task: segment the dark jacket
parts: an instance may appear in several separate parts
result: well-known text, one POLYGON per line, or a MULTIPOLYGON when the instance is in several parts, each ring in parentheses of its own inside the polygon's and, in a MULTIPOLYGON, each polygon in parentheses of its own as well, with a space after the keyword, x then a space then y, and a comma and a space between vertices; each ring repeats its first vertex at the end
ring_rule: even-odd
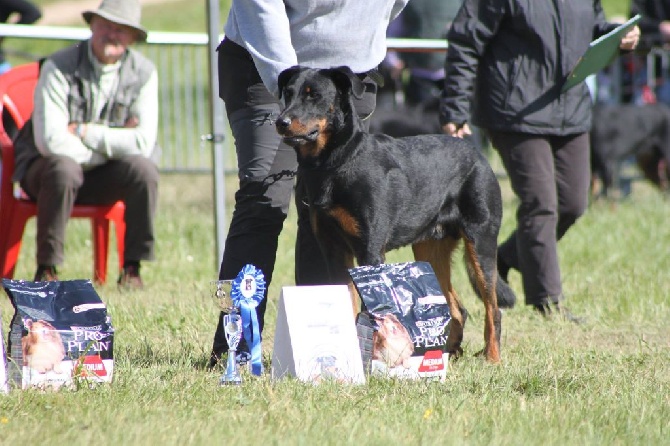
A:
POLYGON ((607 24, 599 0, 465 0, 448 34, 449 47, 446 64, 447 73, 445 94, 441 106, 441 123, 453 122, 459 124, 469 122, 486 129, 537 134, 569 135, 590 130, 591 100, 587 87, 584 83, 561 94, 561 87, 567 76, 593 39, 615 28, 615 24, 607 24))

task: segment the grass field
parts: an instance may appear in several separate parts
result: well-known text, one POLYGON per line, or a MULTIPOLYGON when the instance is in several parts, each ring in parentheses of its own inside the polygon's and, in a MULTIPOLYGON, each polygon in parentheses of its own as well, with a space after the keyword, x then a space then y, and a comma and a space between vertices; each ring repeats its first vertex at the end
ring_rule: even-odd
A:
MULTIPOLYGON (((522 305, 503 314, 503 366, 489 366, 472 355, 482 347, 483 310, 470 289, 459 261, 455 266, 455 284, 472 316, 465 330, 465 357, 453 365, 445 384, 372 380, 366 386, 352 387, 327 383, 316 388, 290 379, 274 383, 268 377, 247 379, 240 388, 219 388, 220 370, 209 372, 204 369, 217 316, 210 285, 217 272, 213 241, 211 178, 207 176, 166 176, 162 178, 157 230, 157 262, 144 264, 145 291, 129 294, 118 293, 113 281, 97 290, 109 307, 115 326, 115 381, 109 386, 56 393, 16 391, 0 399, 0 444, 46 440, 55 444, 157 444, 170 445, 223 443, 254 444, 595 444, 600 445, 667 444, 670 412, 670 309, 669 202, 643 183, 635 183, 632 198, 619 204, 596 203, 560 244, 562 265, 569 306, 574 312, 588 317, 588 324, 578 327, 562 322, 545 322, 522 305)), ((281 286, 293 284, 292 245, 295 228, 292 212, 281 239, 275 280, 271 286, 268 319, 263 348, 267 362, 271 355, 277 301, 281 286)), ((61 270, 63 279, 91 277, 91 255, 89 222, 73 220, 68 228, 67 259, 61 270)), ((29 278, 34 271, 34 221, 26 232, 16 277, 29 278)), ((506 202, 503 235, 511 230, 514 203, 507 184, 502 181, 506 202)), ((8 299, 0 299, 3 325, 6 334, 12 311, 8 299)), ((393 252, 388 261, 410 260, 408 251, 393 252)), ((511 285, 521 295, 519 275, 511 274, 511 285)), ((233 190, 234 178, 228 178, 229 191, 233 190)))

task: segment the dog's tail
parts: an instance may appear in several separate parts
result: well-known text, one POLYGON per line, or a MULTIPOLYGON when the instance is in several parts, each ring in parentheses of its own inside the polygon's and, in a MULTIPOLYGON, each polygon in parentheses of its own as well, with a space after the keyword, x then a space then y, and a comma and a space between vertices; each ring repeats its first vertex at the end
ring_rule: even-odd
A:
MULTIPOLYGON (((497 303, 499 308, 513 308, 516 302, 516 296, 514 292, 510 287, 507 282, 504 281, 498 273, 496 285, 497 303)), ((478 297, 482 300, 482 296, 480 295, 476 280, 476 276, 468 266, 467 268, 468 276, 472 287, 478 297)))
POLYGON ((497 302, 499 308, 513 308, 515 304, 516 300, 516 296, 514 292, 508 284, 498 275, 497 280, 496 286, 497 302))

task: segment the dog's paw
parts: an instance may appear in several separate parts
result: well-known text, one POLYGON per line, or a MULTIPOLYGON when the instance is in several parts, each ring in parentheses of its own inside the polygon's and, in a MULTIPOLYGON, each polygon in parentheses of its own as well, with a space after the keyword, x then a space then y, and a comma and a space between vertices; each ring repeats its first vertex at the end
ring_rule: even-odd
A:
POLYGON ((463 350, 459 345, 458 347, 451 349, 446 349, 449 354, 449 360, 451 361, 455 361, 462 357, 463 355, 463 350))

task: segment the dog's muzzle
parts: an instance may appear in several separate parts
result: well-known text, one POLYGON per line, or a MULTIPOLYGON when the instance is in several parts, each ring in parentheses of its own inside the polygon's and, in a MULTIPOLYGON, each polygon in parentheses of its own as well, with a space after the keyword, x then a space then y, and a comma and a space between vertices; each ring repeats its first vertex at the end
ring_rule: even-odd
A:
POLYGON ((318 129, 315 129, 305 134, 294 134, 291 129, 292 120, 286 116, 280 116, 275 122, 276 130, 283 138, 283 142, 292 147, 296 147, 306 143, 313 142, 317 140, 319 133, 318 129))

